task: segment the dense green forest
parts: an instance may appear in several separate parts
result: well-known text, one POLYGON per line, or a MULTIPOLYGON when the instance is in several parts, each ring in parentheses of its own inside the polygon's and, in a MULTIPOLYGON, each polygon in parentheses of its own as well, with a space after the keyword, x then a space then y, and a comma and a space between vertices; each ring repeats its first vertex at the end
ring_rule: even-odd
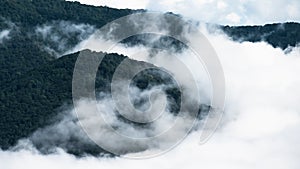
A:
MULTIPOLYGON (((7 149, 16 144, 19 139, 27 137, 38 129, 52 123, 63 104, 72 105, 71 94, 72 84, 72 75, 75 62, 79 53, 66 55, 59 58, 51 52, 45 50, 45 44, 53 49, 55 53, 64 53, 79 43, 82 40, 79 29, 69 34, 62 33, 60 28, 51 33, 60 33, 66 45, 64 49, 60 49, 60 46, 36 35, 36 31, 37 27, 43 27, 47 28, 47 24, 59 25, 62 21, 74 24, 82 24, 96 29, 113 20, 126 15, 136 12, 142 12, 145 10, 116 9, 105 7, 96 7, 87 5, 83 5, 77 2, 69 2, 62 0, 0 0, 0 31, 7 29, 10 30, 9 38, 3 40, 0 44, 0 83, 1 87, 0 92, 0 148, 7 149)), ((264 40, 273 46, 285 49, 289 46, 296 46, 300 41, 300 23, 285 23, 283 24, 271 24, 263 26, 245 26, 239 27, 221 26, 222 30, 235 40, 256 42, 264 40)), ((114 54, 107 54, 100 66, 101 68, 98 72, 96 83, 97 91, 109 92, 112 75, 115 69, 125 56, 114 54)), ((136 80, 134 85, 142 89, 147 89, 150 84, 155 85, 167 83, 166 79, 161 79, 155 71, 143 72, 136 80)), ((164 37, 151 47, 167 49, 171 47, 180 50, 186 46, 178 42, 169 40, 164 37)), ((178 88, 169 88, 165 91, 168 95, 168 99, 174 103, 172 111, 176 113, 179 109, 180 95, 178 88)), ((140 45, 148 45, 147 40, 149 35, 145 35, 138 37, 131 37, 123 41, 129 46, 140 45)), ((88 146, 80 150, 67 149, 68 152, 78 155, 84 152, 92 154, 97 154, 103 150, 88 146)), ((147 64, 131 60, 132 65, 147 64)), ((86 31, 87 33, 84 37, 90 35, 93 31, 86 31)), ((72 144, 77 144, 74 140, 72 144)))
POLYGON ((120 17, 127 15, 135 11, 136 10, 124 9, 123 10, 106 7, 97 7, 86 5, 81 4, 78 2, 70 2, 63 0, 0 0, 0 15, 5 18, 15 23, 20 23, 24 26, 30 29, 33 26, 54 20, 67 20, 79 23, 86 23, 100 27, 109 22, 120 17))
POLYGON ((239 41, 244 41, 257 42, 264 41, 270 44, 274 47, 278 47, 282 49, 285 49, 289 47, 294 47, 298 44, 300 43, 300 24, 298 23, 278 23, 276 24, 267 24, 263 26, 236 26, 238 27, 227 26, 221 27, 224 32, 230 37, 234 40, 239 41))

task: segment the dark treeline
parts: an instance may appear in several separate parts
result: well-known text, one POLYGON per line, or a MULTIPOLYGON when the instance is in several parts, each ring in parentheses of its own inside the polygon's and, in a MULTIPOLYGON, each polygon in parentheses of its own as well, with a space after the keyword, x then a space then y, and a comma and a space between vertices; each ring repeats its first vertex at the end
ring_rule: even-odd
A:
POLYGON ((262 26, 240 26, 234 27, 226 26, 222 27, 223 31, 230 37, 234 40, 239 41, 244 41, 257 42, 264 41, 270 44, 274 47, 278 47, 282 49, 285 49, 289 47, 294 47, 298 44, 300 43, 300 24, 298 23, 285 23, 279 24, 281 23, 277 24, 269 24, 262 26))

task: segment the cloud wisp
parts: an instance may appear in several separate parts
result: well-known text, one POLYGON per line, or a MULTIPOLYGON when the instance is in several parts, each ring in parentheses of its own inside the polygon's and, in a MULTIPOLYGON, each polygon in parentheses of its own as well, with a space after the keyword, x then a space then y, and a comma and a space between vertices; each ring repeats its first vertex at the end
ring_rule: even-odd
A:
POLYGON ((5 40, 9 40, 11 37, 11 35, 10 35, 13 30, 17 29, 17 26, 15 24, 8 20, 4 18, 0 17, 0 19, 4 27, 2 30, 0 28, 0 44, 3 44, 5 40))
POLYGON ((70 54, 70 50, 75 46, 82 41, 86 39, 92 34, 96 31, 95 27, 91 25, 85 24, 76 24, 69 21, 52 21, 54 22, 44 24, 36 27, 34 32, 33 35, 37 40, 42 42, 44 50, 57 57, 59 57, 63 55, 70 54))

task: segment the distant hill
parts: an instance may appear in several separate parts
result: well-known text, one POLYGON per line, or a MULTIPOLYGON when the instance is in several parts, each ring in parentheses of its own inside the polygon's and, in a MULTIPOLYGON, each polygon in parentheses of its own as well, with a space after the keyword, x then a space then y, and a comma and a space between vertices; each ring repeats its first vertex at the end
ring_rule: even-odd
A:
POLYGON ((290 46, 290 47, 294 47, 298 44, 300 43, 300 24, 298 23, 275 23, 273 24, 269 24, 262 26, 238 26, 234 27, 230 26, 222 26, 221 29, 230 37, 234 40, 243 42, 244 41, 257 42, 264 41, 270 44, 274 47, 278 47, 284 50, 290 46))

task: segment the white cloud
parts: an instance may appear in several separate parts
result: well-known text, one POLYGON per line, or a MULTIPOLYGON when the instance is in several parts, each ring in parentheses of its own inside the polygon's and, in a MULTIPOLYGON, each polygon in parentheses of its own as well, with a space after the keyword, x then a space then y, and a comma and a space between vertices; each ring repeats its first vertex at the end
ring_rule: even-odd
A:
POLYGON ((228 5, 223 1, 218 1, 217 4, 217 8, 221 10, 227 8, 228 5))
POLYGON ((240 19, 240 15, 239 17, 236 13, 231 13, 227 15, 226 18, 229 22, 234 23, 239 23, 241 18, 240 19))
POLYGON ((0 31, 0 43, 4 43, 3 42, 4 39, 8 39, 9 37, 10 30, 6 30, 8 29, 0 31))

